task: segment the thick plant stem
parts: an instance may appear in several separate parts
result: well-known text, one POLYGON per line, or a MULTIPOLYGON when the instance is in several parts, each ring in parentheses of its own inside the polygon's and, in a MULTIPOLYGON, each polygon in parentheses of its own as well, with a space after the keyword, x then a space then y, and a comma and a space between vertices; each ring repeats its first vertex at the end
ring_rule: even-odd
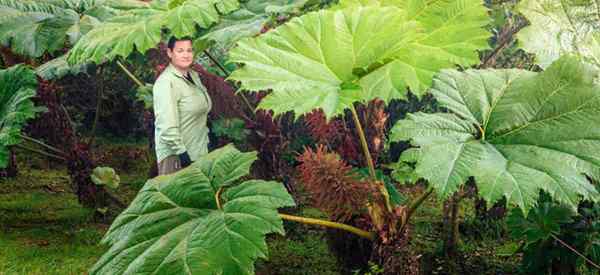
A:
POLYGON ((75 125, 71 117, 66 108, 63 104, 60 104, 60 107, 64 113, 65 117, 68 122, 71 129, 71 131, 75 132, 75 125))
POLYGON ((143 87, 144 85, 142 81, 141 81, 132 73, 118 60, 116 60, 117 65, 135 82, 139 87, 143 87))
POLYGON ((429 188, 429 189, 414 201, 410 204, 406 213, 406 217, 405 220, 401 226, 400 232, 402 232, 406 227, 411 217, 419 206, 433 193, 433 188, 429 188))
POLYGON ((446 256, 452 260, 456 260, 458 254, 459 226, 459 220, 458 215, 460 204, 462 197, 462 190, 456 193, 445 202, 443 208, 443 240, 444 238, 443 250, 446 256))
POLYGON ((481 136, 481 141, 485 141, 485 130, 478 124, 475 125, 477 126, 481 136))
POLYGON ((521 20, 515 26, 511 21, 507 21, 507 23, 503 26, 500 34, 496 41, 498 41, 496 46, 490 54, 484 57, 479 66, 479 69, 489 68, 494 66, 498 57, 502 52, 504 50, 510 46, 514 40, 514 35, 527 25, 527 23, 521 20))
MULTIPOLYGON (((370 153, 366 139, 366 136, 361 124, 357 113, 355 108, 351 103, 350 108, 356 129, 358 133, 363 151, 367 164, 370 176, 373 182, 376 186, 380 191, 383 196, 385 204, 387 211, 391 212, 393 211, 391 203, 389 194, 387 190, 383 184, 377 186, 377 179, 373 160, 370 153)), ((372 218, 375 220, 382 218, 373 216, 372 218)))
POLYGON ((207 51, 209 50, 204 50, 204 52, 203 52, 218 68, 222 71, 225 76, 225 77, 229 77, 230 74, 228 70, 214 57, 207 51))
POLYGON ((368 232, 358 228, 348 225, 340 223, 322 220, 310 218, 296 216, 285 214, 278 214, 282 219, 287 220, 293 221, 306 224, 311 224, 316 225, 343 230, 357 235, 370 240, 374 240, 375 236, 372 232, 368 232))
POLYGON ((568 244, 553 234, 550 235, 558 242, 579 256, 595 268, 599 270, 600 270, 600 265, 592 261, 584 255, 568 244))
POLYGON ((365 132, 364 132, 362 127, 357 113, 353 105, 351 105, 350 108, 352 115, 361 143, 361 144, 363 151, 367 164, 369 172, 370 175, 373 181, 377 180, 373 161, 369 150, 367 141, 366 140, 365 132))
POLYGON ((99 86, 97 97, 97 101, 94 119, 93 124, 91 131, 91 136, 89 141, 88 142, 88 147, 91 147, 95 139, 95 135, 100 115, 102 99, 104 90, 104 85, 103 72, 103 68, 101 67, 99 71, 99 86))
MULTIPOLYGON (((279 216, 283 219, 297 222, 307 224, 319 225, 325 227, 334 228, 347 231, 370 240, 374 240, 375 236, 374 234, 352 226, 340 223, 323 220, 316 219, 290 215, 280 213, 279 216)), ((221 186, 214 195, 218 210, 222 210, 221 198, 220 197, 225 188, 224 186, 221 186)))

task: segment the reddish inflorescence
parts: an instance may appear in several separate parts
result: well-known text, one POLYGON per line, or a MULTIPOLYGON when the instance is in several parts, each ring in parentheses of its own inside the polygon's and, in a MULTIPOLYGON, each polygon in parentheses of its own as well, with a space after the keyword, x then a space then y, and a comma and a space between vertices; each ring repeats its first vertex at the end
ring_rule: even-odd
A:
POLYGON ((327 152, 324 146, 320 146, 314 151, 308 147, 302 155, 297 158, 302 163, 299 167, 299 179, 311 194, 316 206, 329 215, 331 219, 338 221, 346 221, 355 215, 365 208, 371 188, 369 184, 360 180, 358 176, 352 173, 352 168, 339 158, 337 154, 327 152))

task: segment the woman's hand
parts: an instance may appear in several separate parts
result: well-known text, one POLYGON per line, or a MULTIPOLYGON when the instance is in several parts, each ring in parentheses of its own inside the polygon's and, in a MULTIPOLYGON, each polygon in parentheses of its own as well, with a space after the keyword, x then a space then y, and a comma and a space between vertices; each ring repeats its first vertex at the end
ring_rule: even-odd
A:
POLYGON ((188 166, 192 163, 190 158, 187 152, 185 152, 183 153, 178 155, 180 162, 181 168, 184 168, 188 166))

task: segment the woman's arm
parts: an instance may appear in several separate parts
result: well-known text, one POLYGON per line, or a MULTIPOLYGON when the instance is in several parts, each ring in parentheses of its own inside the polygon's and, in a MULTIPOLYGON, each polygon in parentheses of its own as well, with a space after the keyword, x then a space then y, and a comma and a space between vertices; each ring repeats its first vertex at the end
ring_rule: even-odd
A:
POLYGON ((180 155, 187 152, 182 140, 179 127, 179 115, 177 105, 180 97, 177 91, 172 89, 170 81, 162 81, 159 77, 153 88, 153 103, 155 118, 155 126, 157 130, 157 140, 169 150, 169 155, 180 155))

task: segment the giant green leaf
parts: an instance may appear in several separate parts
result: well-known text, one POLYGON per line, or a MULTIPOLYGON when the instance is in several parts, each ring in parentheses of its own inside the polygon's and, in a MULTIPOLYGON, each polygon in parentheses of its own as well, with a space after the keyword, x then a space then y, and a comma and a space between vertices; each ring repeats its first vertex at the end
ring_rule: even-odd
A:
POLYGON ((229 48, 242 38, 255 36, 261 33, 265 24, 273 17, 277 15, 287 15, 297 13, 305 5, 310 1, 308 0, 251 0, 240 3, 240 9, 235 11, 230 14, 223 16, 222 20, 216 25, 207 30, 196 42, 200 50, 209 47, 211 44, 216 43, 225 48, 229 48))
POLYGON ((66 33, 70 26, 74 24, 78 19, 77 13, 51 5, 43 3, 37 3, 30 1, 0 0, 0 43, 6 46, 10 46, 15 53, 33 57, 38 57, 47 52, 55 52, 63 47, 66 37, 66 33))
MULTIPOLYGON (((403 48, 399 58, 394 62, 382 67, 361 81, 362 87, 369 87, 368 93, 377 94, 380 89, 389 89, 395 86, 388 74, 402 73, 414 81, 408 82, 412 91, 418 94, 424 91, 430 86, 433 75, 443 68, 449 68, 456 65, 469 66, 479 63, 479 56, 477 51, 488 48, 488 40, 491 34, 483 28, 491 21, 481 0, 371 0, 367 1, 353 0, 341 0, 340 7, 363 6, 390 6, 399 8, 405 11, 410 20, 416 20, 421 28, 421 35, 408 47, 403 48)), ((397 92, 403 92, 404 87, 400 87, 397 92)))
POLYGON ((162 28, 168 28, 172 34, 178 37, 187 36, 194 36, 198 27, 205 29, 218 22, 221 14, 226 14, 239 8, 238 0, 197 0, 165 1, 155 0, 150 6, 143 8, 131 9, 121 15, 110 18, 96 27, 84 36, 74 47, 71 51, 68 59, 70 63, 78 63, 91 62, 100 63, 106 60, 110 60, 118 56, 125 57, 132 53, 134 49, 142 53, 155 46, 160 42, 162 28))
POLYGON ((119 8, 124 9, 147 6, 142 1, 135 4, 131 0, 15 0, 0 0, 0 43, 10 47, 16 53, 36 58, 47 52, 52 54, 65 47, 65 43, 74 44, 81 36, 89 31, 100 22, 119 13, 119 8))
POLYGON ((479 62, 475 49, 485 47, 485 39, 489 34, 482 28, 486 23, 486 11, 481 2, 472 0, 454 0, 450 1, 431 1, 438 4, 425 5, 420 9, 406 9, 393 5, 352 5, 338 10, 314 12, 294 19, 272 31, 253 39, 242 40, 230 53, 231 61, 243 63, 243 67, 232 74, 231 79, 241 81, 241 88, 252 91, 273 90, 258 107, 272 110, 277 114, 293 110, 297 116, 321 107, 328 118, 340 113, 353 102, 380 98, 387 102, 393 98, 404 98, 407 87, 419 95, 429 86, 434 73, 440 69, 458 64, 467 65, 479 62))
POLYGON ((268 253, 264 234, 275 232, 284 234, 282 222, 277 213, 277 207, 293 206, 294 202, 282 184, 273 181, 249 180, 225 189, 220 196, 221 208, 217 207, 215 196, 218 188, 228 185, 248 173, 249 166, 256 158, 255 153, 241 153, 230 145, 210 153, 187 168, 174 174, 158 177, 148 181, 127 209, 112 224, 103 241, 111 246, 91 270, 92 274, 254 274, 253 262, 258 258, 266 258, 268 253))
POLYGON ((525 0, 520 2, 518 8, 532 24, 520 31, 517 36, 523 48, 528 51, 536 54, 537 61, 544 69, 563 54, 579 55, 585 60, 600 68, 600 2, 593 0, 525 0))
POLYGON ((399 121, 392 130, 392 140, 411 140, 413 145, 420 147, 417 159, 416 173, 429 181, 441 197, 449 197, 471 176, 475 178, 480 195, 489 202, 494 202, 503 197, 526 212, 536 204, 540 189, 544 190, 558 201, 575 209, 581 199, 598 200, 600 195, 585 176, 600 180, 600 128, 594 126, 600 124, 600 86, 592 84, 597 71, 579 62, 573 57, 564 57, 556 62, 545 71, 538 73, 521 70, 469 70, 462 72, 451 70, 442 71, 434 80, 432 92, 440 104, 451 112, 431 114, 419 113, 409 115, 407 119, 399 121))
POLYGON ((37 82, 36 77, 33 71, 27 67, 22 65, 17 65, 4 70, 0 70, 0 164, 0 168, 6 167, 8 160, 8 146, 17 144, 21 141, 20 134, 22 128, 27 120, 35 117, 36 113, 42 111, 40 107, 35 107, 31 99, 36 93, 37 82))

